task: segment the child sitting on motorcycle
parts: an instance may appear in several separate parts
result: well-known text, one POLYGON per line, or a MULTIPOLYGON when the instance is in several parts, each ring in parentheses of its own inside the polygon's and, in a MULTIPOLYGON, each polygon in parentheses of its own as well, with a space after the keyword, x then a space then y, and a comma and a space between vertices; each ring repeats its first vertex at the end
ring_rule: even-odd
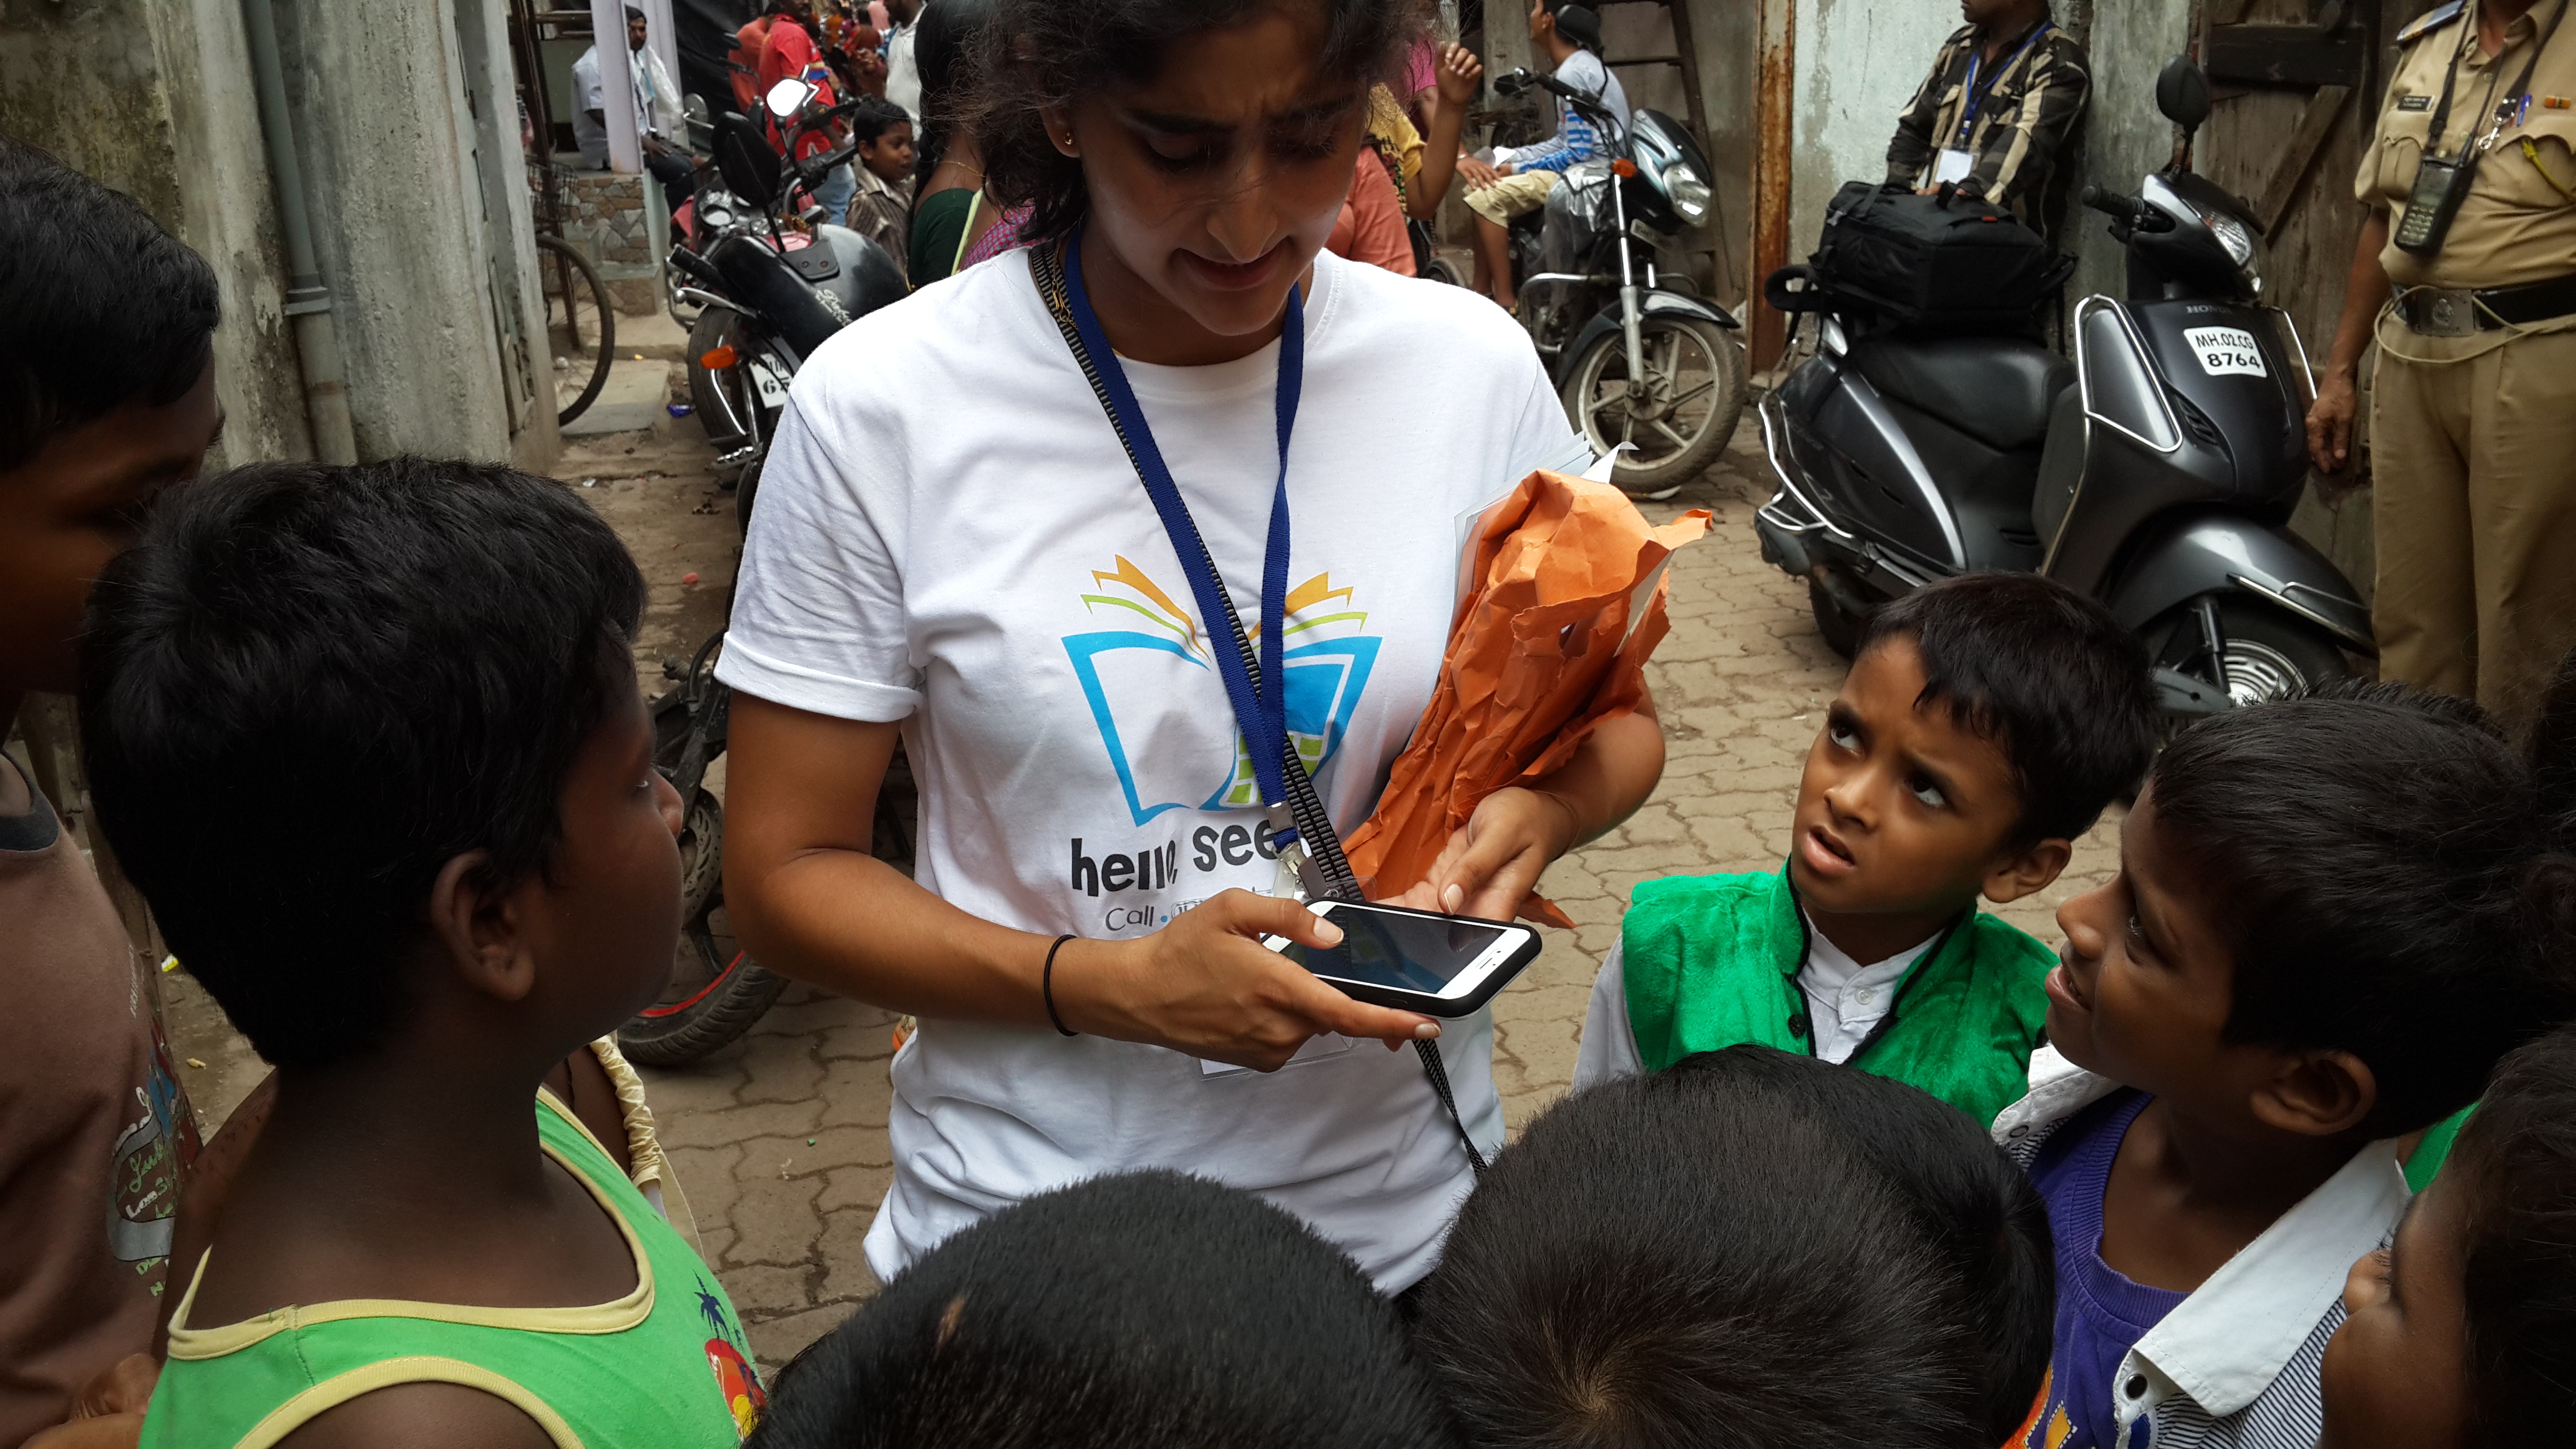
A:
MULTIPOLYGON (((1467 185, 1466 202, 1477 215, 1475 286, 1510 311, 1517 301, 1509 254, 1508 225, 1513 218, 1541 208, 1568 166, 1608 155, 1608 143, 1591 120, 1560 99, 1557 135, 1528 148, 1494 147, 1491 163, 1461 154, 1456 169, 1467 185)), ((1625 128, 1631 111, 1623 89, 1601 59, 1601 21, 1592 9, 1555 0, 1536 0, 1528 16, 1532 46, 1552 58, 1556 80, 1597 100, 1625 128)))

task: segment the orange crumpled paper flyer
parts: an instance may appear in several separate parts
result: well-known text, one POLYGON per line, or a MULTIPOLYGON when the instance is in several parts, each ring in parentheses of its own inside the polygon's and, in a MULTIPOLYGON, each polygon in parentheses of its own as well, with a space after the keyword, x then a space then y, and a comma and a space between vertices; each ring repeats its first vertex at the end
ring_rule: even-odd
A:
MULTIPOLYGON (((1705 535, 1712 515, 1696 509, 1661 527, 1650 524, 1626 495, 1610 484, 1540 470, 1530 475, 1479 519, 1465 563, 1470 591, 1459 608, 1431 702, 1370 817, 1345 842, 1345 853, 1373 899, 1392 897, 1425 879, 1450 837, 1493 790, 1554 772, 1601 722, 1633 711, 1644 692, 1643 664, 1669 629, 1666 570, 1673 551, 1705 535)), ((1554 905, 1532 892, 1518 914, 1546 925, 1572 925, 1554 905)))

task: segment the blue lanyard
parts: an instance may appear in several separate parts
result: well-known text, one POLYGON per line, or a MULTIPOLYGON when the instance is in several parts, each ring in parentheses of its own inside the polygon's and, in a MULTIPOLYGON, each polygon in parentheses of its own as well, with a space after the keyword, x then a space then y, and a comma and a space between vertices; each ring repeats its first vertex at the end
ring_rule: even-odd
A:
POLYGON ((1983 101, 2004 73, 2008 72, 2053 26, 2053 22, 2043 21, 2011 56, 1998 67, 1982 93, 1976 85, 1980 67, 1980 56, 1976 47, 1971 46, 1970 65, 1963 92, 1965 102, 1956 138, 1959 145, 1965 145, 1983 101))
MULTIPOLYGON (((1065 245, 1065 288, 1073 323, 1092 358, 1141 480, 1164 525, 1188 582, 1246 745, 1265 806, 1287 801, 1284 766, 1287 745, 1282 637, 1290 548, 1290 513, 1285 486, 1287 459, 1302 382, 1302 306, 1298 289, 1292 286, 1287 299, 1276 383, 1277 437, 1280 461, 1269 526, 1260 605, 1259 675, 1256 680, 1244 657, 1234 615, 1203 540, 1152 435, 1141 408, 1089 302, 1080 259, 1083 236, 1078 228, 1065 245)), ((1294 840, 1293 829, 1278 834, 1283 841, 1294 840)))

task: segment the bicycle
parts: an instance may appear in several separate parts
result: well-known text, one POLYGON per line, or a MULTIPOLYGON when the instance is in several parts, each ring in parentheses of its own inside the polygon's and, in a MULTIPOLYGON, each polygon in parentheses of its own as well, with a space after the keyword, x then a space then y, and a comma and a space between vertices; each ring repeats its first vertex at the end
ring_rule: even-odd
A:
POLYGON ((568 208, 563 198, 563 185, 550 161, 540 163, 531 174, 536 198, 536 244, 539 254, 549 356, 559 377, 555 384, 559 426, 573 422, 598 398, 609 378, 614 354, 615 312, 606 286, 590 259, 560 235, 568 208), (564 388, 577 377, 583 381, 580 391, 567 402, 563 398, 564 388))

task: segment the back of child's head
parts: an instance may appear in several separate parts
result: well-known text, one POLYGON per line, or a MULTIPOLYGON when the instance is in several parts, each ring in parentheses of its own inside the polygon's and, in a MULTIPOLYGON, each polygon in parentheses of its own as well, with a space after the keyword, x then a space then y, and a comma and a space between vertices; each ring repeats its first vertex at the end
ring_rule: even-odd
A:
POLYGON ((2444 1169, 2446 1191, 2463 1193, 2461 1243, 2474 1442, 2506 1449, 2565 1445, 2576 1428, 2576 1028, 2564 1028, 2507 1056, 2459 1137, 2444 1169))
POLYGON ((962 1231, 900 1274, 880 1296, 788 1365, 751 1443, 761 1449, 1431 1449, 1453 1441, 1435 1393, 1412 1359, 1395 1309, 1348 1259, 1293 1216, 1242 1191, 1164 1171, 1101 1177, 1029 1199, 962 1231))
POLYGON ((1896 639, 1913 645, 1926 681, 1918 706, 1943 706, 1962 730, 1996 744, 2010 765, 2024 811, 2014 845, 2080 837, 2113 800, 2136 785, 2153 755, 2159 714, 2145 648, 2104 606, 2060 584, 2028 573, 1978 572, 1945 579, 1913 591, 1873 611, 1859 638, 1856 657, 1896 639))
POLYGON ((2155 764, 2147 795, 2157 840, 2183 864, 2198 910, 2230 953, 2233 999, 2223 1038, 2299 1049, 2349 1051, 2370 1068, 2377 1102, 2359 1130, 2380 1137, 2427 1127, 2475 1098, 2499 1057, 2576 1012, 2576 874, 2563 769, 2535 771, 2474 704, 2393 684, 2337 685, 2302 699, 2261 704, 2208 718, 2181 734, 2155 764))
POLYGON ((1904 1084, 1757 1046, 1738 1046, 1580 1092, 1554 1105, 1496 1162, 1465 1205, 1413 1307, 1414 1339, 1473 1443, 1488 1449, 1817 1449, 1888 1444, 1991 1449, 2025 1419, 2048 1360, 2055 1297, 2045 1210, 2021 1174, 1963 1114, 1904 1084))
POLYGON ((0 135, 0 475, 25 465, 55 433, 85 424, 127 404, 163 406, 186 394, 206 369, 219 306, 216 275, 200 256, 163 230, 136 202, 67 167, 44 150, 0 135))
POLYGON ((93 595, 83 666, 82 723, 99 815, 174 950, 265 1058, 281 1067, 315 1067, 367 1053, 400 1027, 431 884, 452 857, 486 850, 481 880, 501 890, 544 870, 560 832, 559 794, 575 755, 634 683, 629 648, 645 596, 641 576, 614 532, 561 484, 493 466, 405 458, 351 468, 292 463, 251 466, 175 491, 93 595))
POLYGON ((854 142, 871 146, 876 145, 887 131, 898 125, 907 126, 911 124, 911 116, 898 105, 882 98, 862 95, 854 101, 849 121, 854 142))

